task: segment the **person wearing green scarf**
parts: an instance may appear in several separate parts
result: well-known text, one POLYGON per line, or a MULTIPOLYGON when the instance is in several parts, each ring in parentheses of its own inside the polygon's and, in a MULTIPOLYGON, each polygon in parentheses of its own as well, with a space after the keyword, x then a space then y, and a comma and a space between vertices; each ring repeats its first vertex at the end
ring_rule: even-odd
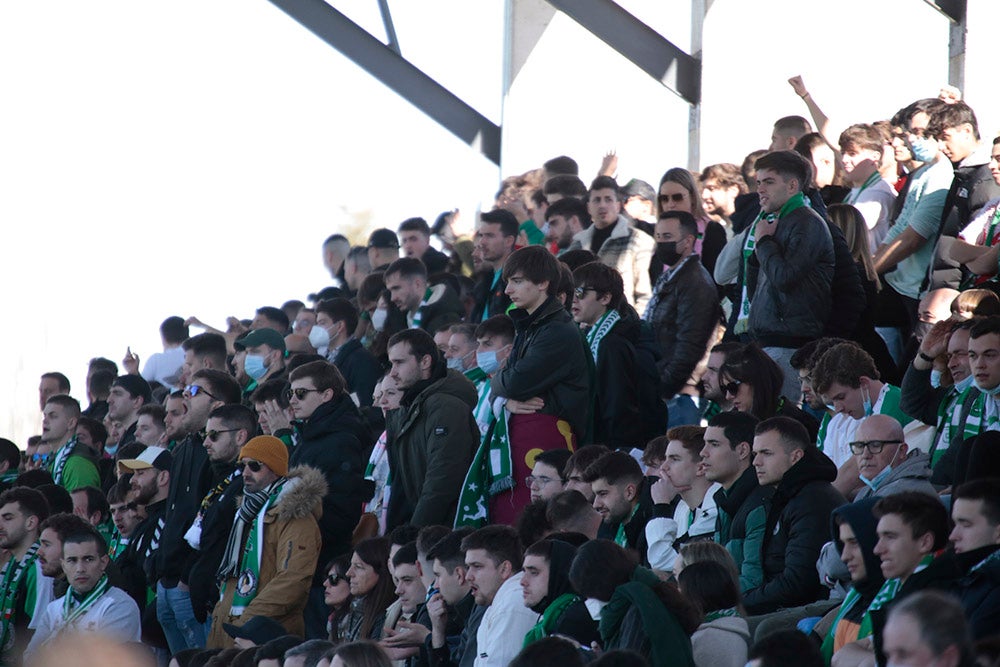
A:
POLYGON ((521 584, 525 605, 539 614, 538 624, 525 636, 525 646, 549 636, 556 635, 570 637, 582 646, 588 647, 600 638, 596 622, 591 617, 582 599, 572 588, 569 581, 569 569, 577 550, 570 544, 557 539, 543 539, 528 547, 522 567, 524 573, 521 584))
POLYGON ((638 565, 634 555, 608 540, 591 540, 579 548, 570 568, 569 579, 574 589, 586 599, 585 604, 594 619, 598 621, 604 651, 623 649, 637 651, 654 665, 670 665, 674 667, 694 667, 690 635, 700 626, 700 611, 671 584, 660 581, 652 571, 638 565))
POLYGON ((69 588, 64 596, 47 604, 36 631, 25 651, 25 663, 41 648, 62 635, 77 633, 99 634, 110 641, 122 643, 138 642, 142 639, 139 607, 126 592, 110 585, 106 571, 110 560, 107 554, 108 547, 102 536, 92 527, 82 528, 64 537, 62 548, 62 568, 69 583, 69 588))

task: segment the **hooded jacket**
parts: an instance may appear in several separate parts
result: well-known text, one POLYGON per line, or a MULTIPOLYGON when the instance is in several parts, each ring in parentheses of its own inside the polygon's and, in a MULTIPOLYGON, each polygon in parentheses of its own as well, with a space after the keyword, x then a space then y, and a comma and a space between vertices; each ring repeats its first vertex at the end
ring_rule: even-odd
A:
POLYGON ((367 407, 372 405, 374 388, 383 373, 383 369, 376 358, 368 350, 364 348, 359 340, 351 338, 341 346, 332 362, 340 371, 346 382, 348 392, 356 396, 361 407, 367 407))
POLYGON ((763 584, 744 593, 744 605, 749 614, 766 614, 782 608, 802 605, 817 601, 825 596, 826 592, 817 576, 815 563, 829 534, 829 517, 834 509, 846 503, 846 499, 830 484, 837 476, 837 468, 829 458, 814 447, 808 447, 801 458, 787 471, 776 486, 774 495, 767 504, 766 527, 761 548, 763 584))
POLYGON ((1000 545, 991 545, 955 556, 963 575, 958 584, 958 593, 968 621, 973 640, 976 641, 994 635, 1000 625, 1000 545))
POLYGON ((760 559, 766 520, 766 503, 774 493, 774 486, 759 486, 755 469, 750 465, 741 475, 729 490, 719 489, 714 496, 718 511, 717 515, 715 541, 725 546, 733 557, 740 574, 740 590, 745 591, 757 587, 763 582, 763 573, 760 559))
POLYGON ((904 459, 895 463, 886 478, 882 480, 874 491, 867 485, 863 486, 855 497, 855 501, 875 496, 884 497, 906 491, 913 491, 925 493, 936 497, 937 493, 929 481, 931 476, 930 457, 918 449, 910 450, 904 459))
POLYGON ((172 450, 172 463, 170 473, 170 482, 163 529, 159 541, 160 546, 153 559, 155 563, 149 582, 155 589, 156 581, 161 579, 165 588, 173 588, 180 582, 187 582, 197 554, 183 538, 196 516, 201 501, 211 488, 212 472, 203 442, 204 434, 196 433, 188 436, 172 450))
POLYGON ((549 606, 563 595, 576 595, 569 581, 569 572, 572 561, 576 554, 576 548, 569 543, 556 539, 547 540, 550 549, 548 557, 549 567, 548 588, 546 596, 536 605, 530 608, 541 615, 538 623, 546 623, 543 629, 545 636, 562 635, 570 637, 584 646, 590 646, 592 642, 601 640, 597 623, 593 620, 582 599, 578 598, 573 602, 556 618, 547 621, 544 615, 549 606))
POLYGON ((320 569, 315 572, 314 586, 320 586, 326 573, 322 568, 334 557, 350 550, 352 533, 360 518, 362 504, 371 497, 371 484, 364 481, 364 471, 371 442, 370 436, 358 410, 349 396, 345 394, 318 406, 309 419, 293 422, 298 434, 298 444, 291 452, 288 466, 310 466, 324 474, 327 491, 322 498, 322 515, 319 521, 323 544, 319 559, 320 569))
POLYGON ((510 312, 516 332, 512 349, 505 367, 494 375, 491 384, 491 400, 497 397, 519 400, 541 397, 545 404, 539 413, 551 415, 569 422, 578 440, 583 440, 588 431, 591 399, 588 355, 590 355, 579 329, 558 299, 550 297, 530 315, 525 309, 516 309, 510 312))
POLYGON ((612 448, 625 447, 639 447, 647 441, 641 409, 641 382, 636 346, 638 342, 640 321, 634 310, 623 303, 618 312, 622 317, 600 341, 596 363, 596 401, 594 407, 593 430, 593 441, 603 443, 612 448))
POLYGON ((392 479, 392 487, 387 516, 388 529, 406 523, 420 526, 433 525, 452 525, 460 491, 473 456, 480 439, 480 431, 473 414, 478 398, 476 388, 462 373, 447 369, 439 360, 430 378, 419 382, 405 392, 399 409, 392 411, 387 418, 388 454, 392 479))
POLYGON ((746 619, 739 616, 718 618, 701 624, 691 637, 695 667, 742 667, 746 664, 750 641, 749 627, 746 619))
POLYGON ((304 610, 308 593, 320 553, 321 541, 318 519, 322 512, 322 500, 327 493, 327 484, 321 472, 309 466, 299 466, 290 470, 285 484, 280 491, 275 503, 266 512, 257 593, 240 616, 231 616, 230 612, 236 590, 236 578, 231 577, 224 582, 224 594, 212 614, 212 625, 207 644, 210 648, 232 648, 233 640, 222 627, 223 623, 241 626, 253 617, 262 616, 273 619, 283 626, 289 634, 304 636, 304 610))

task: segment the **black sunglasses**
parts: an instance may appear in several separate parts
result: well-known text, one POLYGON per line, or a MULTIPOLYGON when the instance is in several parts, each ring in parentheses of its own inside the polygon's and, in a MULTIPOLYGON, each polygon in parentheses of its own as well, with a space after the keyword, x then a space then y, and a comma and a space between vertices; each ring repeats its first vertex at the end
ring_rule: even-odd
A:
POLYGON ((241 469, 249 468, 254 473, 260 472, 262 468, 263 464, 257 461, 253 460, 244 461, 239 464, 241 469))
POLYGON ((200 385, 193 384, 185 386, 184 394, 190 397, 196 397, 199 393, 203 393, 213 399, 218 400, 216 396, 212 395, 209 391, 200 385))
POLYGON ((339 582, 344 581, 348 581, 347 577, 343 575, 337 574, 328 574, 326 580, 332 586, 337 586, 339 582))
POLYGON ((743 382, 735 380, 725 384, 720 384, 720 389, 724 396, 729 395, 736 395, 743 382))
POLYGON ((671 201, 678 203, 682 202, 685 197, 685 193, 674 193, 669 195, 663 194, 659 195, 659 199, 660 203, 665 203, 671 201))
POLYGON ((222 430, 211 430, 206 433, 206 438, 212 442, 216 442, 221 434, 226 433, 236 432, 242 429, 226 429, 222 430))
POLYGON ((304 400, 309 393, 321 391, 317 389, 312 389, 300 387, 298 388, 290 389, 286 390, 286 397, 289 401, 293 396, 299 400, 304 400))

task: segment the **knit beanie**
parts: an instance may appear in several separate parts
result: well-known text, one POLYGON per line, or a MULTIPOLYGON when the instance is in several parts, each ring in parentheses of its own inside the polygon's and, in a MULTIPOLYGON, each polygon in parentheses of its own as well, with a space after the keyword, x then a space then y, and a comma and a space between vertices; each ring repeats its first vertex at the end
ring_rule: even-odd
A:
POLYGON ((240 459, 252 459, 265 464, 277 475, 281 477, 287 476, 289 455, 286 445, 278 438, 270 435, 261 435, 253 438, 246 443, 241 450, 240 459))

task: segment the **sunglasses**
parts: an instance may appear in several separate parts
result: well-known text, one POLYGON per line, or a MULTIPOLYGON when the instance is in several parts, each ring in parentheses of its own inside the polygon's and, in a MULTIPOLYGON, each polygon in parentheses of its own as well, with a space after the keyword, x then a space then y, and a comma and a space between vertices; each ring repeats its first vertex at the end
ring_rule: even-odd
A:
POLYGON ((866 447, 872 454, 877 454, 881 453, 887 444, 901 444, 901 441, 895 440, 871 440, 867 441, 856 441, 849 443, 850 450, 854 455, 860 455, 866 447))
POLYGON ((211 430, 206 433, 206 438, 212 442, 216 442, 219 438, 221 434, 228 433, 236 432, 242 429, 225 429, 223 430, 211 430))
POLYGON ((582 300, 587 292, 590 291, 597 292, 596 288, 588 287, 576 287, 573 292, 575 299, 582 300))
POLYGON ((288 389, 285 394, 287 399, 290 400, 293 396, 299 400, 304 400, 309 393, 315 392, 319 392, 321 390, 315 389, 304 388, 300 387, 301 388, 288 389))
POLYGON ((347 582, 348 580, 346 576, 338 574, 328 574, 326 579, 328 583, 332 586, 336 586, 342 581, 347 582))
POLYGON ((40 454, 36 453, 31 455, 30 460, 34 463, 43 462, 47 462, 53 457, 53 453, 40 454))
POLYGON ((664 194, 659 195, 659 201, 661 204, 669 202, 680 203, 684 201, 686 195, 683 193, 676 193, 668 195, 664 194))
POLYGON ((256 473, 261 471, 263 464, 257 461, 253 460, 246 461, 240 462, 239 467, 242 469, 248 469, 253 472, 256 473))
POLYGON ((720 389, 724 396, 732 395, 735 396, 743 382, 734 380, 728 383, 720 385, 720 389))
POLYGON ((202 393, 215 400, 219 400, 201 385, 190 384, 186 386, 184 390, 184 395, 192 398, 202 393))

